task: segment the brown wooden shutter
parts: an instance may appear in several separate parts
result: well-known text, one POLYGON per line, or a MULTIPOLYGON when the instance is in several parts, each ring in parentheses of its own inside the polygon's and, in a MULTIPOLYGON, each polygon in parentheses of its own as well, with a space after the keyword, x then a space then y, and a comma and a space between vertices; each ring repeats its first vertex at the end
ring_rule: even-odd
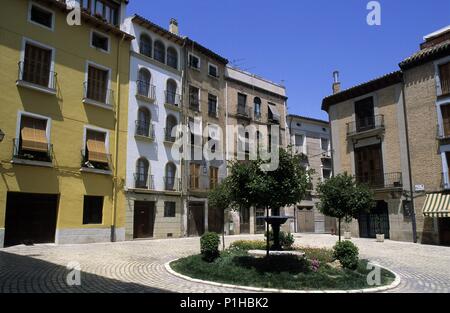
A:
POLYGON ((87 98, 98 101, 106 104, 107 84, 107 78, 108 74, 107 71, 99 69, 93 66, 89 66, 88 71, 88 83, 87 98))
POLYGON ((32 118, 27 116, 23 116, 21 120, 21 148, 24 150, 40 152, 48 152, 48 141, 46 135, 46 121, 41 119, 32 118))
POLYGON ((86 138, 86 143, 88 154, 88 160, 93 162, 104 163, 109 163, 108 158, 106 151, 105 138, 105 134, 99 132, 91 131, 87 131, 86 138))
POLYGON ((444 136, 446 137, 450 137, 450 105, 442 105, 441 108, 443 124, 444 136))
POLYGON ((439 66, 441 89, 443 94, 445 95, 450 93, 450 62, 439 66))
POLYGON ((48 87, 49 83, 50 72, 51 62, 51 50, 38 47, 27 43, 25 49, 25 55, 23 69, 23 74, 22 79, 26 81, 48 87))
POLYGON ((210 167, 210 187, 211 189, 216 187, 218 183, 218 168, 214 167, 210 167))

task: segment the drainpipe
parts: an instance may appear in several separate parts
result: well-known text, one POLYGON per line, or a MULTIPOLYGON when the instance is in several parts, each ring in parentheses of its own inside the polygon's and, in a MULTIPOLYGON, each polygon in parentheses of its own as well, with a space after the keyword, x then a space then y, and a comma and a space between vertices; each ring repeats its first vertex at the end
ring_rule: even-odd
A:
POLYGON ((119 143, 120 111, 120 98, 121 94, 120 85, 120 58, 121 54, 120 51, 121 45, 125 38, 124 34, 118 44, 117 52, 116 77, 117 102, 117 106, 115 112, 115 149, 114 153, 115 157, 114 162, 113 188, 113 205, 112 209, 111 232, 111 242, 115 242, 117 238, 116 237, 116 230, 117 208, 118 179, 118 163, 119 143))
POLYGON ((409 142, 408 120, 407 119, 406 105, 405 88, 403 83, 402 86, 402 94, 403 108, 404 118, 406 137, 407 159, 408 167, 409 179, 411 204, 411 216, 412 222, 413 242, 417 244, 417 230, 415 210, 414 197, 413 184, 412 173, 411 162, 409 142))

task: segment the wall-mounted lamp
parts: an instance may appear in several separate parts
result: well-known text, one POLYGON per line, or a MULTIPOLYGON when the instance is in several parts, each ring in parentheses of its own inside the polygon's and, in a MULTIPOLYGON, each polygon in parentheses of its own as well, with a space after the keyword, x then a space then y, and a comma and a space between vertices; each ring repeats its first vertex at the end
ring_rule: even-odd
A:
POLYGON ((5 136, 5 134, 0 128, 0 142, 2 142, 5 136))

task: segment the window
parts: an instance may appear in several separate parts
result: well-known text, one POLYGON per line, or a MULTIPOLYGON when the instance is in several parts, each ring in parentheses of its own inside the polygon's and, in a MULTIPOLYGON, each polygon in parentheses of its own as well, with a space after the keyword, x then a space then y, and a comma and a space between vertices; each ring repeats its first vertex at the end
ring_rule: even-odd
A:
POLYGON ((280 122, 280 118, 281 116, 275 104, 271 103, 269 103, 268 108, 268 120, 272 122, 278 123, 280 122))
POLYGON ((91 40, 91 45, 96 48, 100 49, 106 52, 110 51, 109 50, 109 37, 93 31, 92 33, 91 40))
MULTIPOLYGON (((119 6, 107 0, 90 0, 91 6, 90 10, 94 15, 95 16, 110 24, 117 26, 119 25, 119 6)), ((83 3, 83 7, 85 7, 84 5, 83 3)))
POLYGON ((443 123, 443 133, 442 135, 446 138, 450 137, 450 104, 446 104, 441 106, 442 119, 443 123))
POLYGON ((217 117, 217 96, 210 94, 208 94, 208 112, 209 116, 216 117, 217 117))
POLYGON ((331 169, 325 168, 323 168, 322 171, 322 176, 324 180, 330 179, 332 175, 332 173, 331 169))
POLYGON ((139 71, 138 76, 137 87, 137 91, 138 95, 146 98, 153 99, 154 99, 154 91, 152 86, 151 85, 151 75, 150 71, 142 67, 139 71))
POLYGON ((448 62, 448 63, 440 65, 439 68, 440 82, 442 95, 446 95, 450 94, 450 62, 448 62))
POLYGON ((324 153, 328 154, 329 152, 329 139, 327 138, 321 138, 321 147, 322 153, 324 153))
POLYGON ((179 97, 177 94, 177 84, 174 80, 170 79, 167 81, 166 88, 166 103, 169 104, 173 105, 178 106, 179 102, 179 97))
POLYGON ((95 169, 109 170, 109 155, 107 154, 106 141, 106 133, 99 131, 88 129, 87 128, 86 132, 85 153, 84 154, 83 167, 95 169))
POLYGON ((175 69, 178 69, 178 54, 175 48, 171 47, 170 46, 167 50, 167 65, 175 69))
POLYGON ((25 45, 25 52, 24 59, 21 70, 22 74, 22 80, 42 86, 47 87, 52 86, 53 84, 51 77, 52 50, 36 46, 28 42, 25 45))
POLYGON ((212 64, 209 64, 208 69, 208 74, 213 77, 217 78, 218 76, 218 67, 212 64))
POLYGON ((210 189, 213 189, 217 187, 218 185, 218 168, 216 167, 210 167, 210 189))
POLYGON ((200 59, 196 56, 192 54, 189 54, 188 58, 189 64, 190 67, 196 69, 200 69, 200 59))
POLYGON ((30 10, 29 17, 30 21, 50 29, 54 28, 53 27, 53 12, 47 10, 41 7, 34 4, 32 4, 30 10))
POLYGON ((259 97, 255 97, 254 100, 254 111, 255 119, 260 119, 261 117, 261 99, 259 97))
POLYGON ((143 157, 138 159, 136 163, 135 184, 135 188, 146 189, 151 189, 149 183, 149 163, 147 159, 143 157))
POLYGON ((148 57, 152 57, 152 42, 151 38, 147 35, 146 34, 142 34, 140 37, 139 47, 140 53, 148 57))
POLYGON ((107 95, 108 81, 109 71, 101 69, 89 64, 88 71, 87 93, 86 95, 88 99, 94 100, 103 103, 107 103, 107 95))
POLYGON ((174 129, 177 125, 177 119, 172 115, 168 115, 166 119, 166 120, 165 141, 170 142, 175 142, 176 138, 176 136, 172 133, 174 133, 174 129))
POLYGON ((368 97, 370 98, 363 99, 359 101, 355 102, 356 129, 357 133, 375 128, 374 106, 374 102, 373 97, 368 97))
POLYGON ((47 120, 33 117, 34 116, 22 115, 20 121, 20 131, 19 138, 15 140, 14 149, 14 157, 36 161, 51 162, 50 147, 47 136, 47 120))
POLYGON ((169 201, 165 201, 164 204, 164 217, 176 217, 176 202, 169 201))
POLYGON ((246 106, 247 96, 244 94, 238 93, 238 104, 237 113, 245 115, 247 113, 245 112, 246 106))
POLYGON ((200 164, 191 163, 190 166, 190 187, 196 189, 200 188, 199 187, 200 169, 200 164))
POLYGON ((190 108, 194 110, 199 111, 200 107, 199 98, 199 92, 200 92, 199 88, 192 86, 190 86, 189 89, 189 100, 190 108))
POLYGON ((165 173, 165 189, 168 190, 175 190, 176 170, 176 166, 172 163, 170 162, 166 164, 165 173))
POLYGON ((154 59, 162 63, 165 63, 165 47, 163 43, 161 41, 157 40, 154 45, 154 59))
POLYGON ((153 131, 151 123, 151 115, 150 111, 146 108, 141 106, 138 110, 138 118, 136 122, 136 126, 135 133, 138 136, 148 137, 152 137, 153 139, 153 131))
POLYGON ((84 196, 83 215, 83 223, 84 225, 91 224, 102 224, 103 218, 103 202, 104 200, 102 196, 84 196))

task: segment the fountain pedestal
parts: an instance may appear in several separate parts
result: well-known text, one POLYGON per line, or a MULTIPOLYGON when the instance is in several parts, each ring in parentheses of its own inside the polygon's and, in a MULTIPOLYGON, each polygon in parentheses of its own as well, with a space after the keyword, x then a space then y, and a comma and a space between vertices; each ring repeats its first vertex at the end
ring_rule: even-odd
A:
POLYGON ((265 217, 260 217, 260 218, 265 220, 268 224, 272 226, 273 236, 274 242, 270 249, 270 250, 275 251, 282 251, 282 247, 280 243, 280 239, 279 237, 281 224, 282 226, 288 219, 293 217, 287 216, 267 216, 265 217))

